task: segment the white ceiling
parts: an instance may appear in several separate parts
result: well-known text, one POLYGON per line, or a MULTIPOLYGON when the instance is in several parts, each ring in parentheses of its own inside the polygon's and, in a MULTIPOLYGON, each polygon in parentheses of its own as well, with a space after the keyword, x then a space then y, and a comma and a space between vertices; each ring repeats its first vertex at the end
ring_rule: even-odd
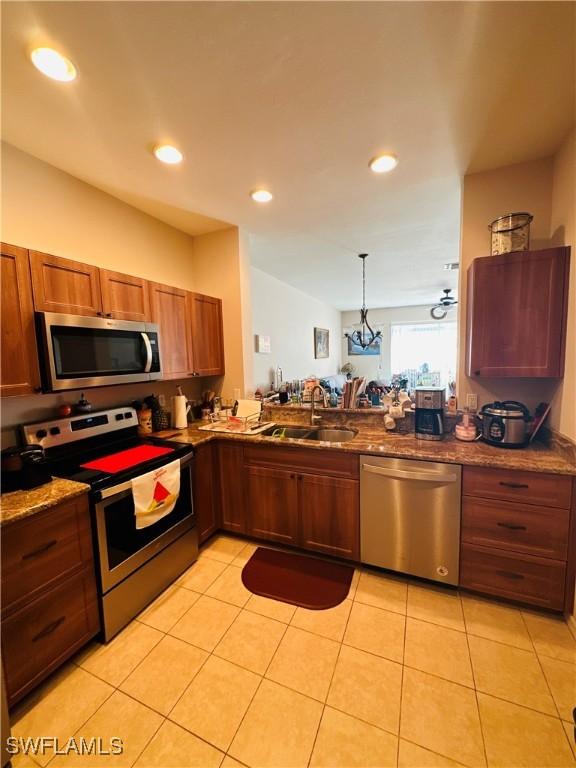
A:
POLYGON ((368 306, 394 306, 435 302, 443 287, 455 286, 455 277, 441 270, 444 263, 458 260, 460 181, 462 173, 552 155, 574 120, 574 2, 237 2, 2 2, 2 124, 4 140, 194 235, 232 222, 250 232, 252 263, 295 286, 344 310, 359 306, 361 268, 355 254, 368 251, 368 306), (50 44, 68 55, 80 71, 76 82, 62 85, 40 76, 25 55, 31 44, 50 44), (182 149, 186 160, 179 168, 160 165, 149 152, 156 140, 171 141, 182 149), (368 159, 386 149, 397 153, 401 161, 393 173, 376 177, 367 168, 368 159), (250 189, 267 186, 276 197, 268 206, 258 206, 247 197, 250 189))

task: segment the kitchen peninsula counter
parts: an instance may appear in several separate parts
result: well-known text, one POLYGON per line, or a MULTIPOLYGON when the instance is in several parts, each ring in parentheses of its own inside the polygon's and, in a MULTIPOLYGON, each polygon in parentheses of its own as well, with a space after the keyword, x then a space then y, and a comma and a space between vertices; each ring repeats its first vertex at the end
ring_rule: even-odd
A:
MULTIPOLYGON (((468 443, 457 440, 453 435, 446 435, 441 441, 429 441, 417 439, 414 434, 397 434, 388 432, 382 428, 360 426, 355 437, 347 442, 331 443, 313 440, 290 438, 276 438, 264 435, 250 435, 238 433, 207 432, 199 429, 203 422, 196 422, 181 433, 169 439, 194 445, 200 445, 214 440, 241 441, 246 443, 334 451, 344 451, 353 453, 443 462, 464 465, 569 475, 576 475, 576 462, 571 461, 555 449, 537 441, 524 448, 500 448, 478 441, 468 443)), ((333 425, 323 424, 328 427, 333 425)))
POLYGON ((0 525, 5 525, 45 510, 82 495, 90 490, 90 486, 72 480, 53 478, 50 482, 29 490, 20 490, 2 494, 0 498, 0 525))

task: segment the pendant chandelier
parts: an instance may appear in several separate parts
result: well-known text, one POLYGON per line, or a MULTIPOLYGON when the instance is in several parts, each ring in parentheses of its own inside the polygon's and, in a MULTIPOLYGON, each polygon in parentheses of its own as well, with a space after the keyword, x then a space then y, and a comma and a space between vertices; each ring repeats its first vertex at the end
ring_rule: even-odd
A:
POLYGON ((356 330, 351 333, 345 333, 345 337, 351 339, 354 345, 358 346, 363 350, 367 349, 372 343, 382 335, 381 331, 374 332, 368 321, 368 311, 366 307, 365 292, 366 285, 365 268, 365 261, 368 255, 365 253, 358 256, 362 261, 363 285, 363 298, 362 307, 360 311, 360 329, 356 330))

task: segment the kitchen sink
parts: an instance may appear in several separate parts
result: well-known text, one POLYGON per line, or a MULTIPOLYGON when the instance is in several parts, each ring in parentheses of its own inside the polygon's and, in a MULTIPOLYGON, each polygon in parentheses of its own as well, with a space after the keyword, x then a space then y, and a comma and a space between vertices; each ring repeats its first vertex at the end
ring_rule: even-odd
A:
POLYGON ((346 442, 356 437, 357 431, 344 428, 331 428, 327 427, 325 428, 317 428, 313 429, 307 439, 320 441, 333 442, 346 442))
POLYGON ((325 427, 313 427, 293 425, 276 425, 269 428, 262 433, 264 435, 280 438, 292 438, 331 442, 345 442, 354 438, 358 432, 356 430, 325 427))

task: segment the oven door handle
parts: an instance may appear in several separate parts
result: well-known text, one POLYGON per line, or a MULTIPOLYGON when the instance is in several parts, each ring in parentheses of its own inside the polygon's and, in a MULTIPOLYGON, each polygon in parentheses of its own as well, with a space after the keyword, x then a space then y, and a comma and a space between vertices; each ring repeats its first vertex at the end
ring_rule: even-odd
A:
POLYGON ((153 356, 152 353, 152 349, 149 337, 147 333, 141 331, 141 335, 146 351, 146 363, 144 369, 144 373, 149 373, 151 369, 153 356))
MULTIPOLYGON (((98 491, 96 499, 98 501, 118 495, 131 490, 132 486, 132 481, 130 480, 118 485, 98 491)), ((180 463, 181 470, 192 461, 194 454, 192 451, 180 458, 180 463)), ((162 468, 160 466, 156 469, 162 468)))

